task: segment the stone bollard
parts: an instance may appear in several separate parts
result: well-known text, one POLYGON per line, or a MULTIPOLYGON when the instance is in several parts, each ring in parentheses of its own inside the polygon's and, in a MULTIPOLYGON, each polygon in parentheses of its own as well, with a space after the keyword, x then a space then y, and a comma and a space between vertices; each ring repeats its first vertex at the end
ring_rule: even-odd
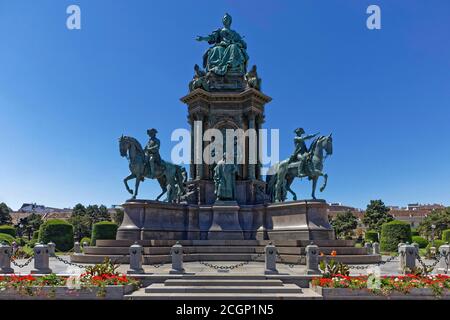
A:
POLYGON ((305 252, 306 250, 306 274, 311 275, 321 274, 320 270, 319 269, 319 248, 317 245, 311 244, 306 247, 305 252))
POLYGON ((380 246, 378 242, 374 242, 373 245, 373 254, 375 255, 379 255, 380 253, 380 246))
POLYGON ((183 248, 182 246, 178 241, 171 249, 172 265, 172 269, 168 272, 171 274, 177 274, 184 273, 185 271, 183 267, 183 248))
POLYGON ((270 244, 265 247, 265 274, 278 274, 278 270, 276 269, 277 249, 271 242, 270 244))
POLYGON ((81 254, 80 242, 79 244, 79 242, 75 242, 74 245, 74 254, 81 254))
POLYGON ((48 274, 52 273, 52 271, 49 267, 49 253, 48 246, 43 244, 39 243, 35 245, 34 250, 34 269, 30 272, 33 274, 48 274))
POLYGON ((402 246, 401 246, 399 250, 400 260, 400 264, 399 268, 400 272, 405 273, 406 268, 410 270, 414 269, 416 264, 416 248, 412 245, 406 244, 402 246))
POLYGON ((449 271, 450 251, 450 245, 448 244, 446 244, 439 247, 439 252, 441 256, 438 269, 439 272, 444 272, 446 275, 449 271))
POLYGON ((405 243, 399 243, 398 246, 398 253, 400 253, 400 247, 405 245, 405 243))
POLYGON ((134 243, 136 244, 131 245, 129 250, 130 258, 130 266, 128 271, 126 272, 129 274, 141 274, 145 273, 143 268, 142 267, 142 261, 143 247, 136 242, 134 243))
POLYGON ((54 256, 55 254, 56 244, 52 242, 49 242, 47 246, 48 246, 49 257, 50 256, 54 256))
POLYGON ((372 243, 368 242, 366 242, 364 246, 366 248, 367 254, 372 254, 372 249, 373 251, 372 247, 372 243))
POLYGON ((12 247, 8 245, 0 243, 0 274, 12 274, 15 272, 14 271, 11 267, 11 265, 12 247))

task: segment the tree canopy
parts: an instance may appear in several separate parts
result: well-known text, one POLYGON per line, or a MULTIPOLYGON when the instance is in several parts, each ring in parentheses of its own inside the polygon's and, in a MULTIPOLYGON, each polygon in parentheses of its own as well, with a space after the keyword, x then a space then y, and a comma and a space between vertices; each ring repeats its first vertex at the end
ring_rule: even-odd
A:
POLYGON ((432 211, 429 215, 425 217, 419 225, 417 229, 419 233, 427 237, 430 237, 432 233, 432 225, 435 225, 435 238, 440 238, 443 230, 450 229, 450 207, 443 209, 436 209, 432 211))
POLYGON ((393 216, 389 214, 390 209, 386 207, 382 200, 371 200, 366 209, 363 219, 363 223, 370 229, 379 232, 381 231, 381 227, 383 224, 394 220, 393 216))
POLYGON ((331 224, 333 227, 337 236, 340 237, 344 237, 348 235, 351 235, 356 228, 358 223, 358 221, 351 211, 348 210, 344 212, 339 212, 333 220, 332 218, 331 224))
POLYGON ((11 209, 4 203, 0 203, 0 225, 11 225, 12 223, 12 219, 10 213, 11 213, 11 209))

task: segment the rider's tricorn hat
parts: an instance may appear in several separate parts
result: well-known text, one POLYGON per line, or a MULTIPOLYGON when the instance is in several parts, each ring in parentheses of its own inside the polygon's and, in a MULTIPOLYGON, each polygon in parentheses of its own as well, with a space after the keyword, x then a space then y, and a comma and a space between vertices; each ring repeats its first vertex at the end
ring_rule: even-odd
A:
POLYGON ((298 128, 296 129, 295 129, 294 133, 297 133, 304 134, 305 132, 303 128, 298 128))
POLYGON ((155 134, 159 132, 155 129, 153 128, 152 128, 147 130, 147 134, 150 134, 154 133, 155 134))

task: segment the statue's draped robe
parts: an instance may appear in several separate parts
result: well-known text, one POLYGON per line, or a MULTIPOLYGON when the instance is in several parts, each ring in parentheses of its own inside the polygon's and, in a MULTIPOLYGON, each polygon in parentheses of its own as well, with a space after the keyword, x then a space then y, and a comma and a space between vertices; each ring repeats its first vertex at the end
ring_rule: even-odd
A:
POLYGON ((214 45, 204 54, 204 68, 208 71, 210 71, 218 75, 225 75, 228 71, 232 71, 241 73, 245 73, 247 65, 247 62, 249 58, 246 52, 246 44, 238 33, 232 30, 223 28, 215 31, 210 35, 208 43, 214 45))
POLYGON ((235 164, 226 164, 224 160, 220 160, 217 164, 214 169, 214 177, 216 192, 217 199, 222 200, 233 200, 235 197, 235 175, 237 171, 235 164))

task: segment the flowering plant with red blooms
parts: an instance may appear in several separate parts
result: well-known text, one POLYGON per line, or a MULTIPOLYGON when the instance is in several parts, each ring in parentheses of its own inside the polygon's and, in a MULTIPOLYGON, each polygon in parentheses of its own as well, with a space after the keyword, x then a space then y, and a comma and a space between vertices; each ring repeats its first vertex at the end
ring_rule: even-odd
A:
POLYGON ((379 291, 380 293, 388 295, 391 291, 398 291, 407 294, 412 288, 427 288, 432 289, 436 296, 440 296, 445 290, 450 291, 450 276, 440 274, 434 275, 419 275, 409 274, 402 276, 387 276, 381 277, 381 285, 380 289, 368 289, 367 276, 345 276, 337 274, 330 278, 322 277, 317 277, 312 279, 312 285, 327 288, 366 289, 375 292, 379 291))
MULTIPOLYGON (((33 296, 36 295, 41 295, 44 287, 51 287, 47 294, 52 295, 55 293, 56 287, 62 287, 67 286, 70 292, 70 289, 67 282, 70 277, 62 276, 57 276, 55 273, 43 276, 35 277, 32 275, 18 275, 4 276, 0 277, 0 292, 9 289, 13 289, 20 294, 33 296)), ((106 286, 127 285, 138 287, 139 282, 126 276, 127 275, 116 273, 116 268, 108 259, 105 263, 86 268, 86 272, 82 274, 78 277, 80 285, 80 289, 87 289, 98 288, 97 295, 103 297, 106 293, 106 286)))

